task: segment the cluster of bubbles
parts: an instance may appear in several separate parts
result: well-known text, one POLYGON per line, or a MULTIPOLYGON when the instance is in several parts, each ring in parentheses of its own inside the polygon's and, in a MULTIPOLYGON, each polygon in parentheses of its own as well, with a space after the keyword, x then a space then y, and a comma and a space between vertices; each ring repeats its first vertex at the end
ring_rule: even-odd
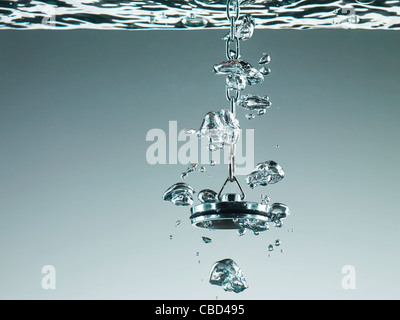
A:
MULTIPOLYGON (((262 96, 254 94, 239 95, 248 86, 252 86, 263 82, 265 76, 269 75, 271 71, 266 65, 272 60, 267 53, 263 53, 258 62, 258 69, 242 59, 238 53, 236 58, 228 56, 229 61, 224 61, 214 65, 213 70, 216 75, 226 75, 227 98, 232 102, 229 98, 230 92, 237 92, 233 102, 240 108, 247 111, 246 118, 251 119, 266 114, 267 109, 272 106, 268 96, 262 96)), ((211 111, 206 114, 199 129, 184 129, 185 134, 195 135, 200 138, 205 137, 209 141, 208 146, 210 151, 220 150, 227 146, 232 147, 237 143, 240 132, 239 122, 235 115, 235 108, 231 107, 231 111, 225 108, 218 111, 211 111)), ((282 203, 270 203, 270 197, 261 194, 261 203, 257 205, 263 213, 262 219, 239 215, 231 220, 239 236, 243 236, 248 229, 256 235, 263 231, 268 230, 271 223, 278 228, 282 227, 282 220, 290 214, 288 206, 282 203)), ((248 288, 247 284, 240 269, 232 259, 224 259, 216 262, 212 267, 209 280, 211 284, 221 286, 224 290, 238 293, 248 288)), ((257 164, 255 168, 246 176, 246 184, 252 189, 277 183, 283 179, 285 175, 283 168, 276 162, 271 159, 257 164)), ((179 181, 167 189, 163 195, 163 200, 170 202, 175 205, 185 207, 192 206, 195 200, 196 191, 192 186, 179 181)), ((253 34, 255 25, 254 20, 250 15, 244 16, 236 30, 236 37, 242 41, 250 39, 253 34)), ((202 205, 224 202, 224 197, 212 189, 207 188, 200 190, 197 194, 197 198, 202 205)), ((182 180, 198 169, 198 163, 191 163, 181 175, 182 180)), ((203 228, 212 229, 213 221, 207 220, 201 223, 203 228)), ((202 235, 201 241, 206 244, 212 243, 212 239, 202 235)), ((206 167, 200 167, 199 172, 205 172, 206 167)), ((280 246, 280 240, 275 240, 275 246, 280 246)), ((273 245, 268 245, 268 251, 273 250, 273 245)), ((230 40, 230 33, 223 39, 230 40)), ((211 160, 210 165, 215 165, 215 161, 211 160)), ((252 1, 240 1, 243 3, 252 1)))

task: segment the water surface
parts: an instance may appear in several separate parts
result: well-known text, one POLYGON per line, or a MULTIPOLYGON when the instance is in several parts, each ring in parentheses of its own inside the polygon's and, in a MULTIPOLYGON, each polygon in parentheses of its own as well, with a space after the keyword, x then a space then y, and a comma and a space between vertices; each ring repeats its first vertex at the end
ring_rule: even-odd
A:
MULTIPOLYGON (((0 0, 0 29, 77 29, 81 28, 90 29, 171 29, 224 28, 228 26, 225 13, 226 0, 138 1, 114 0, 47 0, 43 1, 33 0, 5 1, 0 0)), ((258 28, 277 29, 352 28, 357 29, 400 29, 400 1, 365 0, 351 1, 269 0, 255 1, 246 1, 252 3, 242 6, 242 13, 251 14, 254 18, 258 28)))

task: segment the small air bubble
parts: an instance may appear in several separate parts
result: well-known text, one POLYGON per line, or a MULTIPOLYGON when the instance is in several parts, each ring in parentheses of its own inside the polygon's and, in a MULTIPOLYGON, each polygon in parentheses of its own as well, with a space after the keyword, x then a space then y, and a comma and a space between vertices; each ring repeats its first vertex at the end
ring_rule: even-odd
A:
POLYGON ((260 116, 265 114, 266 113, 266 109, 260 109, 256 112, 258 113, 256 114, 260 116))
POLYGON ((196 170, 197 168, 197 163, 193 163, 189 164, 189 165, 187 169, 187 173, 190 173, 196 170))
POLYGON ((266 67, 262 67, 260 70, 261 73, 266 76, 270 74, 271 72, 271 70, 270 69, 266 67))
POLYGON ((283 225, 282 221, 278 220, 276 222, 275 220, 275 225, 273 225, 277 228, 281 228, 283 225))
POLYGON ((267 64, 271 61, 271 57, 266 53, 263 53, 263 54, 258 63, 261 65, 263 65, 267 64))
POLYGON ((181 179, 186 179, 188 175, 188 173, 187 172, 183 172, 181 175, 181 179))
POLYGON ((254 119, 255 117, 255 115, 253 114, 247 114, 245 115, 248 120, 254 119))
POLYGON ((208 22, 205 18, 198 16, 197 16, 192 13, 190 13, 190 15, 182 19, 181 22, 185 27, 191 28, 195 28, 204 27, 208 22))
POLYGON ((270 199, 268 195, 261 195, 261 204, 265 205, 269 205, 268 204, 270 201, 270 199))
POLYGON ((201 236, 203 237, 201 237, 203 242, 207 244, 211 243, 212 241, 212 239, 207 237, 201 236))

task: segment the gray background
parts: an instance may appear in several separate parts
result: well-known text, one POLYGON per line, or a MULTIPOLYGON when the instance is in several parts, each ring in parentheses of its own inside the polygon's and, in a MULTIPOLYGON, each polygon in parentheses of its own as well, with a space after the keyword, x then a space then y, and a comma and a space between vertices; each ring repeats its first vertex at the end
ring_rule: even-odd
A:
MULTIPOLYGON (((243 59, 255 64, 265 50, 272 56, 272 73, 262 85, 250 88, 246 92, 270 95, 273 106, 265 116, 248 121, 241 110, 238 115, 243 128, 255 128, 256 162, 274 159, 284 167, 287 176, 278 184, 249 192, 248 198, 257 201, 261 193, 270 195, 272 201, 289 204, 292 214, 281 229, 274 228, 258 236, 249 233, 240 238, 233 232, 206 231, 193 228, 188 221, 189 211, 162 201, 161 196, 167 187, 178 181, 185 164, 149 165, 146 161, 146 133, 153 128, 168 129, 168 121, 177 120, 179 129, 199 126, 205 113, 225 107, 224 77, 212 75, 211 66, 224 59, 223 30, 183 31, 0 31, 0 299, 262 299, 399 299, 399 193, 399 120, 400 44, 397 32, 343 30, 289 31, 257 31, 252 39, 242 45, 243 59), (208 274, 212 263, 223 258, 233 258, 242 269, 250 287, 241 294, 225 293, 221 288, 208 284, 208 274), (41 268, 49 263, 57 270, 57 290, 43 290, 41 268), (353 265, 356 270, 356 290, 344 290, 341 286, 343 265, 353 265), (268 255, 266 247, 276 239, 283 241, 281 247, 268 255), (204 245, 200 238, 204 235, 211 237, 214 243, 204 245), (178 219, 182 220, 180 227, 173 226, 178 219)), ((207 173, 194 173, 186 180, 198 190, 208 187, 218 190, 226 175, 226 167, 207 167, 207 173)))

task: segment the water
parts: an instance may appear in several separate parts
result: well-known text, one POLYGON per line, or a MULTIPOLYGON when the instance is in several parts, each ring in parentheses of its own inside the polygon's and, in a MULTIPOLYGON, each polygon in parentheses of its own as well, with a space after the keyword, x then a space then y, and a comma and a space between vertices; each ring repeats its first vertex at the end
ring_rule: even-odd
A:
POLYGON ((266 67, 262 67, 260 70, 260 73, 264 75, 265 76, 269 75, 271 73, 271 69, 270 69, 266 67))
POLYGON ((186 172, 184 172, 180 175, 181 179, 186 179, 188 175, 188 173, 186 172))
POLYGON ((218 261, 212 266, 210 274, 210 284, 215 285, 221 286, 225 291, 239 293, 243 291, 248 288, 247 282, 246 281, 241 270, 237 265, 232 259, 225 259, 218 261))
POLYGON ((263 195, 259 196, 261 197, 261 204, 266 205, 268 205, 270 201, 270 197, 267 195, 263 195))
POLYGON ((181 174, 181 178, 184 179, 186 179, 188 177, 189 173, 191 173, 197 170, 197 165, 198 167, 197 163, 191 163, 186 170, 186 171, 181 174))
MULTIPOLYGON (((226 76, 227 97, 236 100, 240 94, 236 91, 242 91, 249 86, 264 82, 264 77, 270 74, 271 70, 265 66, 272 60, 265 52, 260 59, 257 68, 239 58, 221 62, 214 66, 214 74, 226 76)), ((233 113, 226 108, 216 112, 212 111, 206 114, 198 131, 194 129, 184 129, 184 133, 190 135, 197 134, 198 138, 205 137, 210 141, 208 146, 210 151, 220 150, 226 146, 233 146, 237 142, 240 132, 239 122, 233 113)), ((282 220, 289 215, 289 208, 281 203, 270 204, 269 196, 261 195, 261 210, 268 214, 261 217, 253 214, 238 218, 231 218, 239 236, 243 236, 248 229, 256 235, 270 228, 270 223, 274 223, 275 227, 282 227, 282 220)), ((225 259, 215 262, 211 269, 209 283, 220 286, 226 291, 238 293, 248 288, 247 284, 240 269, 232 259, 225 259)), ((256 168, 247 176, 246 182, 252 188, 276 183, 283 179, 285 172, 275 161, 270 160, 257 164, 256 168)), ((268 96, 262 96, 251 94, 240 96, 237 105, 251 112, 245 115, 249 120, 254 118, 258 115, 263 115, 271 105, 268 96)), ((164 193, 163 200, 168 201, 177 206, 191 206, 193 202, 194 188, 184 183, 176 183, 164 193)), ((255 26, 255 19, 249 15, 242 15, 238 23, 237 35, 242 40, 247 40, 252 37, 255 26)), ((201 14, 193 9, 180 20, 180 26, 191 28, 207 27, 209 23, 201 14)), ((202 189, 197 196, 201 203, 211 203, 219 201, 217 192, 210 189, 202 189)), ((197 163, 190 163, 187 169, 182 173, 181 178, 185 179, 189 174, 197 170, 197 163)), ((150 22, 154 24, 163 19, 167 19, 166 13, 160 10, 155 17, 150 17, 150 22)), ((224 6, 224 0, 210 0, 206 2, 211 6, 216 5, 224 6)), ((281 0, 279 5, 294 5, 296 1, 289 1, 281 0)), ((201 240, 206 244, 212 243, 212 239, 202 235, 201 240)), ((241 0, 255 7, 258 3, 253 0, 241 0)), ((211 228, 211 221, 207 221, 201 227, 211 228)), ((275 247, 271 243, 268 247, 268 251, 273 251, 275 247)), ((280 240, 275 240, 275 246, 280 246, 280 240)), ((198 171, 205 172, 205 167, 201 166, 198 171)), ((215 165, 215 161, 211 159, 210 166, 215 165)), ((157 4, 152 2, 154 7, 162 2, 158 1, 157 4)), ((206 1, 197 0, 196 3, 203 3, 206 1)), ((189 1, 182 1, 189 5, 189 1)), ((200 256, 198 251, 195 256, 200 256)))
POLYGON ((240 228, 239 230, 246 229, 253 231, 254 235, 258 235, 260 231, 261 232, 265 231, 269 229, 269 225, 267 220, 267 222, 261 221, 257 219, 253 219, 249 218, 250 219, 238 219, 238 220, 237 224, 241 227, 240 228))
POLYGON ((223 109, 219 112, 208 112, 204 118, 201 126, 199 130, 200 137, 207 137, 209 140, 209 149, 213 151, 221 149, 226 145, 232 145, 236 143, 239 137, 240 131, 239 121, 235 117, 228 109, 223 109))
MULTIPOLYGON (((267 248, 268 251, 271 252, 274 250, 274 246, 273 244, 269 244, 267 248)), ((275 245, 276 247, 281 245, 281 241, 278 239, 276 240, 275 241, 275 245)), ((281 248, 280 252, 283 253, 283 251, 281 248)), ((270 255, 267 256, 270 257, 270 255)))
POLYGON ((275 220, 274 225, 274 227, 278 228, 282 228, 283 224, 284 223, 280 220, 275 220))
MULTIPOLYGON (((76 29, 80 28, 91 29, 128 29, 132 30, 149 29, 175 29, 228 28, 229 24, 225 12, 226 0, 182 0, 178 1, 162 0, 154 1, 146 0, 140 1, 86 0, 14 1, 0 1, 1 16, 0 21, 0 28, 31 29, 76 29)), ((355 1, 277 0, 249 1, 241 1, 241 15, 252 15, 258 29, 314 29, 318 28, 391 29, 396 30, 400 29, 400 0, 388 1, 379 0, 371 1, 355 1)))
POLYGON ((270 160, 258 164, 255 168, 246 178, 246 183, 251 187, 249 188, 254 188, 260 185, 265 186, 269 184, 274 184, 282 180, 285 174, 283 168, 274 161, 270 160))
POLYGON ((253 85, 262 83, 264 81, 264 77, 262 73, 258 70, 254 68, 250 69, 247 75, 247 84, 249 85, 253 85))
MULTIPOLYGON (((269 205, 271 199, 266 195, 261 195, 261 204, 266 206, 266 208, 268 219, 266 220, 262 220, 254 218, 237 218, 233 219, 233 223, 234 223, 238 226, 237 233, 239 236, 243 236, 247 230, 251 230, 255 236, 261 232, 266 231, 270 229, 270 223, 273 223, 274 227, 278 228, 282 228, 283 224, 282 220, 286 218, 290 215, 290 211, 288 206, 282 203, 274 203, 271 205, 269 205)), ((281 243, 278 238, 275 242, 275 246, 279 246, 281 243)))
POLYGON ((210 189, 202 189, 198 194, 198 199, 203 203, 207 203, 214 202, 218 201, 218 193, 210 189))
POLYGON ((282 203, 273 203, 270 208, 269 211, 270 216, 271 214, 271 221, 281 222, 281 219, 283 219, 287 217, 290 213, 289 207, 286 205, 282 203))
POLYGON ((259 65, 263 65, 268 64, 271 60, 270 54, 269 56, 267 53, 263 53, 263 54, 258 63, 259 65))
MULTIPOLYGON (((254 18, 250 15, 244 15, 238 27, 237 26, 237 31, 236 35, 239 40, 244 41, 249 40, 252 36, 254 32, 255 26, 255 22, 254 18)), ((230 34, 229 33, 222 39, 225 40, 229 39, 230 34)))
POLYGON ((246 76, 247 70, 253 67, 248 63, 244 61, 236 60, 231 60, 229 61, 223 61, 218 63, 214 65, 213 69, 214 73, 220 75, 231 74, 235 74, 243 76, 246 76))
POLYGON ((177 206, 191 206, 193 203, 193 195, 195 191, 192 187, 184 183, 176 183, 166 190, 164 194, 163 195, 163 199, 164 201, 168 201, 177 206))
POLYGON ((200 16, 190 13, 189 16, 184 17, 181 21, 183 26, 190 28, 197 28, 206 26, 208 22, 207 19, 204 18, 200 16))
POLYGON ((229 74, 227 77, 226 82, 226 86, 230 89, 235 89, 239 91, 245 90, 247 82, 247 78, 244 76, 236 74, 229 74))
POLYGON ((249 94, 245 95, 242 95, 238 101, 237 103, 239 107, 243 108, 247 110, 256 111, 259 115, 265 113, 267 108, 268 109, 271 105, 271 103, 268 96, 261 96, 253 94, 249 94))
POLYGON ((254 18, 250 15, 245 15, 242 20, 241 23, 237 29, 237 36, 241 41, 249 40, 252 36, 254 32, 255 26, 255 22, 254 18))
POLYGON ((264 77, 260 71, 255 68, 249 63, 245 61, 241 60, 231 60, 229 61, 223 61, 215 65, 213 69, 215 74, 222 75, 229 75, 234 74, 246 78, 246 85, 252 85, 264 82, 264 77))
POLYGON ((194 172, 197 168, 197 163, 193 163, 189 164, 189 165, 186 171, 188 173, 194 172))

